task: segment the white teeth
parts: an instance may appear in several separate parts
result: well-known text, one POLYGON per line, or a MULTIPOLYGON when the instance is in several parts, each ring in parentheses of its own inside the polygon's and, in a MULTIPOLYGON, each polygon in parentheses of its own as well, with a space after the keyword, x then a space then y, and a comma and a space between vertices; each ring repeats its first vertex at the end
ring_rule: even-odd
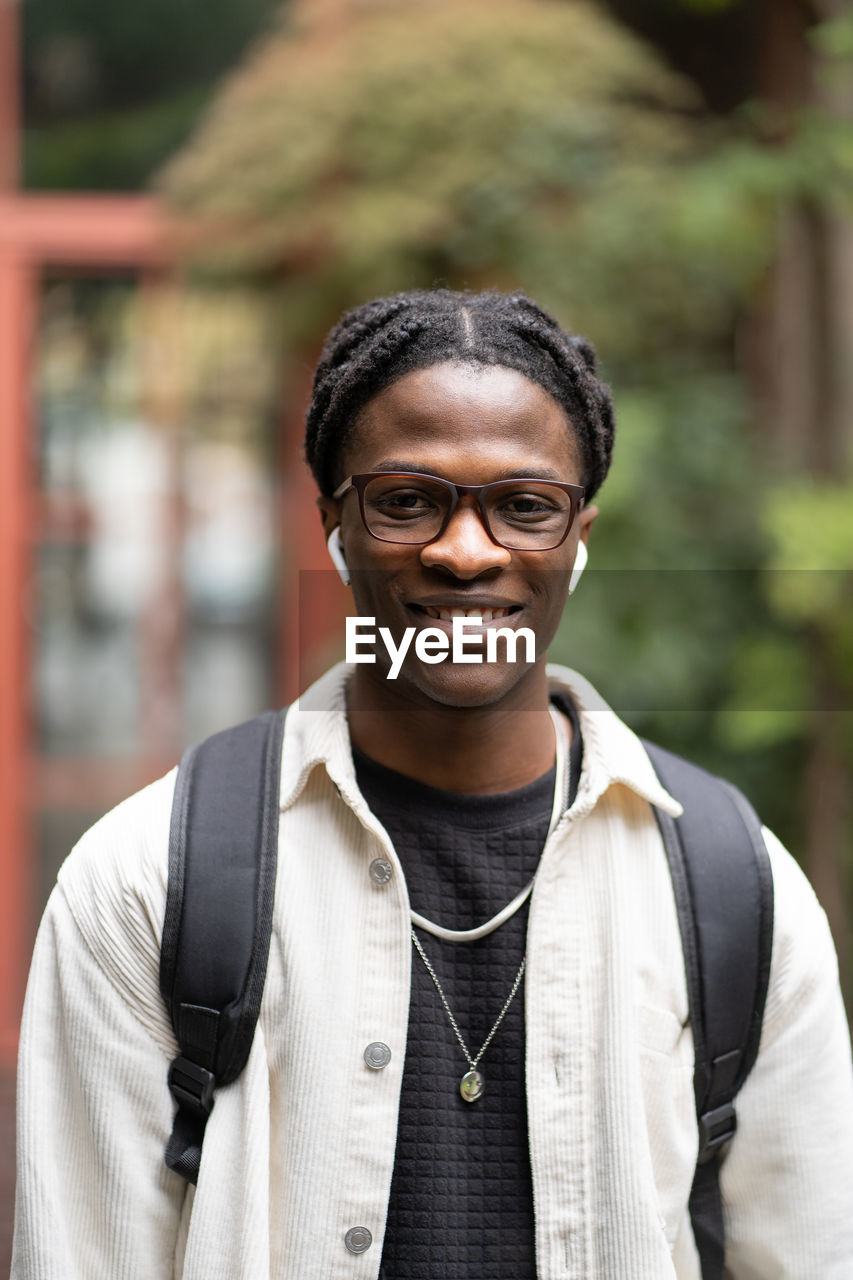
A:
POLYGON ((438 620, 451 621, 457 617, 461 617, 477 620, 484 624, 506 616, 510 613, 510 608, 474 608, 470 609, 456 608, 442 608, 430 606, 424 606, 424 612, 429 616, 438 620))

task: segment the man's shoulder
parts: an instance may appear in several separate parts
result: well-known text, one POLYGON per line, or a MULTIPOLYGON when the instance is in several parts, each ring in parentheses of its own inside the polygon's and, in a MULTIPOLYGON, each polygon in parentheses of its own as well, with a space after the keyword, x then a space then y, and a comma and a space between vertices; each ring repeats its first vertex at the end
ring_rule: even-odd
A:
POLYGON ((171 808, 177 770, 172 771, 127 798, 97 821, 80 839, 59 870, 56 892, 63 898, 86 940, 97 949, 117 935, 142 930, 159 946, 168 878, 168 849, 171 808))
POLYGON ((827 918, 804 871, 775 835, 765 827, 763 831, 773 876, 774 922, 770 983, 764 1021, 763 1045, 773 1041, 808 1003, 838 989, 838 963, 827 918))

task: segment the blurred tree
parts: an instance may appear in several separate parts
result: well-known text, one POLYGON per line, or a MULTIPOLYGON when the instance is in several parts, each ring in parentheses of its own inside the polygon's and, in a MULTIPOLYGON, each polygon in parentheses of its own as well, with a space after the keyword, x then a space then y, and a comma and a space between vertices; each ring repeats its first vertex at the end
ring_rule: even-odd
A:
POLYGON ((285 298, 286 315, 310 334, 367 290, 447 276, 475 282, 525 279, 570 313, 582 302, 589 327, 592 310, 621 349, 634 353, 638 341, 663 355, 675 335, 711 333, 731 308, 730 291, 691 254, 705 306, 701 312, 685 298, 684 261, 676 262, 662 229, 669 195, 694 144, 696 100, 685 81, 666 71, 649 50, 588 4, 511 0, 385 4, 309 3, 294 6, 274 37, 232 78, 193 141, 164 176, 163 188, 177 207, 218 219, 228 228, 214 250, 219 264, 254 270, 287 269, 290 293, 302 278, 310 282, 311 313, 285 298), (637 263, 637 235, 649 257, 637 263), (639 310, 653 323, 638 327, 639 310), (554 262, 572 264, 555 274, 554 262))
POLYGON ((848 783, 852 753, 849 631, 844 618, 850 607, 851 529, 846 514, 853 506, 853 28, 849 3, 838 0, 606 0, 610 10, 653 41, 675 66, 692 74, 713 110, 729 111, 747 101, 750 109, 736 120, 742 131, 740 143, 720 151, 715 184, 752 208, 761 205, 771 257, 739 332, 740 359, 776 483, 767 497, 762 523, 771 549, 769 598, 776 628, 773 636, 745 641, 737 663, 736 702, 763 687, 776 710, 730 724, 729 740, 752 746, 786 738, 804 743, 804 862, 830 916, 849 990, 853 995, 853 941, 849 909, 853 847, 848 783), (797 712, 779 710, 786 701, 797 712))
MULTIPOLYGON (((196 251, 206 270, 249 272, 279 280, 283 333, 309 354, 343 307, 376 292, 443 281, 460 286, 522 286, 599 345, 616 388, 622 430, 594 560, 581 609, 568 609, 560 646, 636 724, 713 767, 731 772, 731 748, 763 746, 741 756, 740 779, 795 848, 804 832, 808 868, 824 892, 843 956, 848 932, 842 889, 851 859, 851 829, 843 811, 843 731, 849 731, 849 688, 826 679, 848 642, 838 626, 844 612, 841 582, 806 627, 792 594, 762 588, 787 564, 784 531, 803 528, 803 471, 841 487, 836 502, 816 488, 810 511, 827 525, 833 569, 849 568, 834 520, 848 497, 838 466, 840 431, 803 406, 784 430, 772 408, 753 431, 755 397, 762 404, 757 316, 774 299, 764 340, 774 371, 825 358, 811 329, 781 349, 777 324, 805 311, 801 297, 776 300, 790 210, 808 201, 843 225, 853 161, 849 124, 829 100, 770 101, 731 120, 707 115, 695 88, 599 5, 576 0, 302 1, 228 83, 189 146, 164 173, 161 186, 176 209, 210 218, 212 231, 196 251), (806 776, 805 816, 796 810, 806 776)), ((844 59, 844 26, 819 28, 821 46, 805 45, 809 64, 844 59)), ((826 366, 813 382, 824 395, 826 366)))

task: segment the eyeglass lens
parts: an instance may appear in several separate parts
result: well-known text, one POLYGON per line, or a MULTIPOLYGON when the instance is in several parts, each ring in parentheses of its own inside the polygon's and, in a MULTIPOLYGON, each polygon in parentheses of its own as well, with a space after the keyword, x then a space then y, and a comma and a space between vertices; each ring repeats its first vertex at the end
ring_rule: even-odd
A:
MULTIPOLYGON (((546 481, 513 480, 487 489, 482 498, 487 526, 493 539, 508 549, 533 549, 546 550, 557 546, 565 536, 572 518, 572 499, 564 490, 546 481)), ((363 510, 365 523, 370 533, 381 540, 403 543, 420 544, 430 541, 440 533, 452 505, 454 494, 452 489, 432 479, 407 476, 379 476, 364 485, 363 510)))

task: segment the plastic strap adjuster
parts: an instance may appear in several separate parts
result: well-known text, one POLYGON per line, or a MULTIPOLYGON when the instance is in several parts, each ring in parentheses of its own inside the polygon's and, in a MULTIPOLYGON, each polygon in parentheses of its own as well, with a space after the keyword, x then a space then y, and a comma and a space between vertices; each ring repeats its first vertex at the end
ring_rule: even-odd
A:
POLYGON ((184 1107, 200 1117, 207 1118, 211 1113, 214 1103, 214 1091, 217 1083, 214 1074, 183 1056, 178 1056, 171 1062, 168 1078, 170 1091, 180 1107, 184 1107))
POLYGON ((737 1124, 735 1109, 732 1103, 728 1102, 717 1108, 703 1114, 698 1121, 700 1141, 697 1163, 704 1164, 713 1159, 720 1147, 732 1138, 736 1130, 737 1124))

